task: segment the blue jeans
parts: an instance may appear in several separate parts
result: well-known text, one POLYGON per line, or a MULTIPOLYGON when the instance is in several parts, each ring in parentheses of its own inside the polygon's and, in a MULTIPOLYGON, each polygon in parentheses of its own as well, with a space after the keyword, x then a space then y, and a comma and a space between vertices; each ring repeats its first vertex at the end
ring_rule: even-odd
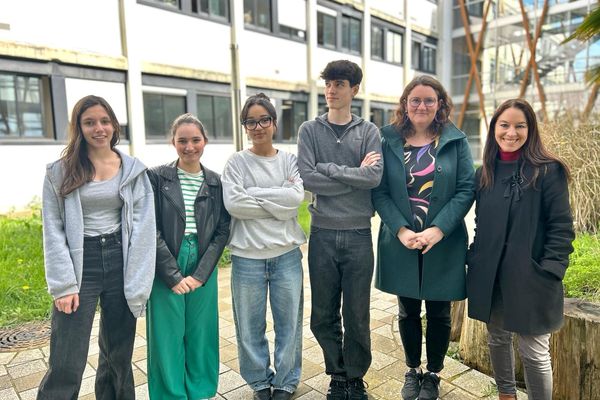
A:
POLYGON ((326 373, 340 379, 362 378, 367 372, 372 360, 370 338, 370 291, 374 265, 372 238, 370 228, 362 229, 334 230, 311 227, 308 256, 312 298, 311 329, 323 351, 325 361, 326 373))
POLYGON ((267 259, 251 259, 233 255, 231 284, 234 316, 237 338, 240 373, 251 388, 256 391, 271 387, 293 393, 296 389, 301 378, 303 303, 303 285, 302 254, 299 247, 278 257, 267 259), (269 297, 275 333, 274 370, 271 365, 268 341, 265 334, 266 322, 267 294, 269 297))

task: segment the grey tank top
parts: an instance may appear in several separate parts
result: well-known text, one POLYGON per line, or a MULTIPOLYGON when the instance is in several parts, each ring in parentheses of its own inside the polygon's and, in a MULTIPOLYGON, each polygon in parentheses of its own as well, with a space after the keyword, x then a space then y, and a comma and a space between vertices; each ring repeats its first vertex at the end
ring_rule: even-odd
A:
POLYGON ((122 168, 120 168, 118 173, 109 180, 101 181, 92 181, 85 184, 79 188, 84 222, 84 236, 89 237, 112 233, 121 228, 121 211, 123 203, 119 193, 119 185, 121 181, 122 173, 122 168))

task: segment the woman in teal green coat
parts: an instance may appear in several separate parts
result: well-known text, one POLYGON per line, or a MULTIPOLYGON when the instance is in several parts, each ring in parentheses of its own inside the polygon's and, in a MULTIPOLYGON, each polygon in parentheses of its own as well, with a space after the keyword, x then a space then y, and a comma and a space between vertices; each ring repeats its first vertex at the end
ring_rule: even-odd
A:
POLYGON ((401 396, 405 399, 436 399, 439 394, 439 376, 450 337, 450 301, 464 299, 466 295, 465 282, 465 259, 468 238, 464 218, 472 205, 475 187, 473 162, 466 136, 448 120, 453 105, 442 85, 430 76, 418 76, 407 85, 401 97, 394 122, 382 129, 382 149, 384 161, 384 173, 380 186, 372 191, 373 203, 382 221, 378 242, 378 256, 376 274, 376 288, 399 296, 399 326, 409 370, 406 374, 401 396), (427 310, 426 346, 427 350, 427 371, 423 373, 420 366, 422 337, 420 314, 423 299, 427 310))

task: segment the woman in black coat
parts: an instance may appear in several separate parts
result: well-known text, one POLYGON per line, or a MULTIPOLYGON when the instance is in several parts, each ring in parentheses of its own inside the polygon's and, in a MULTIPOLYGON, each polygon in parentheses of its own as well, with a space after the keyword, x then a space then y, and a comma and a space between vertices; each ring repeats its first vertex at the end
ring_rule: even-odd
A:
POLYGON ((476 234, 467 256, 468 265, 467 290, 469 301, 469 316, 487 323, 491 359, 499 392, 500 399, 516 399, 512 338, 514 332, 518 336, 519 352, 524 364, 529 400, 550 400, 552 396, 552 374, 549 347, 550 333, 560 328, 563 321, 563 291, 562 280, 569 261, 574 236, 567 183, 569 175, 568 167, 560 160, 546 151, 541 141, 534 111, 524 99, 513 99, 505 102, 498 108, 492 118, 483 156, 483 165, 477 170, 476 213, 476 234))

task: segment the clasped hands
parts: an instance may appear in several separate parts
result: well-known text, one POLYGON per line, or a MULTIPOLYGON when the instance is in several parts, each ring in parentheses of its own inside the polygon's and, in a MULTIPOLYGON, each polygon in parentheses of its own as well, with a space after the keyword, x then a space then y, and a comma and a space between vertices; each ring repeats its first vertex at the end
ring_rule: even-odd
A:
POLYGON ((184 294, 189 293, 202 286, 202 282, 196 279, 191 276, 188 276, 183 278, 180 282, 170 289, 176 294, 180 294, 180 295, 184 294))
POLYGON ((397 237, 406 248, 411 249, 422 250, 422 254, 426 253, 445 236, 443 233, 437 226, 434 226, 417 233, 405 227, 401 227, 397 233, 397 237))

